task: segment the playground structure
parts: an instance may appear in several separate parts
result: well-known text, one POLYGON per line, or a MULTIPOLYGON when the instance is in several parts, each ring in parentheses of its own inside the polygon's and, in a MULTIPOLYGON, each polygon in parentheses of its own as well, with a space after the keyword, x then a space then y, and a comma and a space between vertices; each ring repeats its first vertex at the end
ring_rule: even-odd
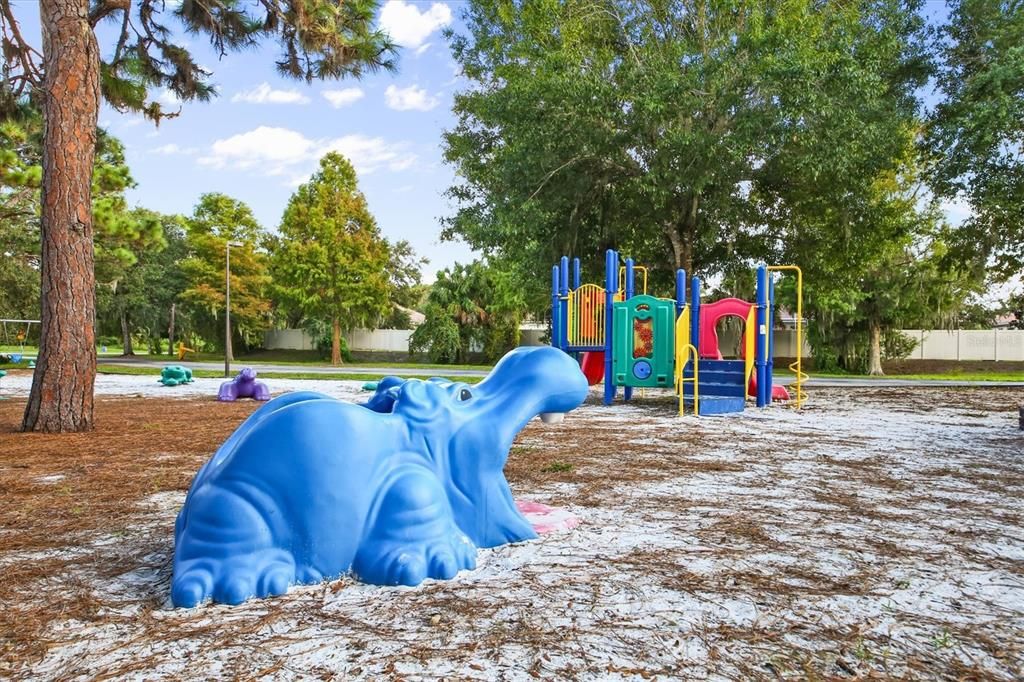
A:
POLYGON ((186 347, 183 342, 179 342, 177 346, 176 353, 177 359, 180 361, 184 360, 188 352, 196 352, 195 349, 190 348, 186 347))
POLYGON ((634 264, 632 258, 621 259, 617 250, 606 251, 604 285, 582 283, 579 258, 571 259, 572 277, 570 287, 570 259, 564 255, 552 269, 552 345, 580 358, 581 367, 591 386, 604 381, 604 404, 612 404, 620 385, 628 402, 635 388, 673 389, 678 397, 680 415, 690 405, 694 414, 718 414, 743 411, 749 395, 758 407, 766 407, 773 401, 788 401, 799 410, 807 398, 802 386, 807 376, 802 370, 802 274, 798 266, 757 266, 755 303, 731 297, 707 304, 700 302, 701 279, 693 276, 687 298, 687 274, 681 269, 676 272, 674 300, 648 295, 648 269, 634 264), (796 358, 789 369, 795 374, 792 396, 785 386, 773 385, 773 347, 774 273, 794 273, 797 279, 796 358), (740 360, 725 360, 719 348, 717 324, 724 317, 737 317, 745 321, 740 360))
POLYGON ((41 324, 39 320, 12 319, 0 319, 0 333, 2 333, 4 345, 12 345, 10 333, 8 325, 15 329, 14 338, 16 345, 19 345, 23 355, 25 348, 25 344, 31 333, 32 326, 41 324))

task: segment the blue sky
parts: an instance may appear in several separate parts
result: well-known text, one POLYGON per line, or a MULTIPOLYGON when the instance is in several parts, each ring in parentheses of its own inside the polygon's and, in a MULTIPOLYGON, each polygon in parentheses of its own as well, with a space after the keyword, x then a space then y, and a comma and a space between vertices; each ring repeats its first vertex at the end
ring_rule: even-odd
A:
POLYGON ((439 218, 452 212, 442 194, 454 178, 451 170, 441 162, 440 131, 452 125, 451 104, 457 70, 440 32, 458 18, 458 4, 392 1, 381 4, 380 23, 402 47, 398 72, 373 74, 362 79, 308 84, 283 79, 274 72, 276 51, 271 43, 259 51, 219 57, 196 37, 186 38, 199 63, 211 68, 220 96, 209 103, 184 103, 181 115, 154 128, 149 122, 107 110, 100 118, 126 144, 129 162, 138 184, 130 199, 163 212, 188 212, 202 192, 221 191, 248 203, 264 226, 275 230, 291 192, 309 177, 322 153, 332 149, 343 152, 356 166, 362 189, 385 237, 410 240, 417 252, 431 260, 425 274, 431 279, 436 269, 473 258, 466 245, 438 242, 439 218))
MULTIPOLYGON (((471 250, 461 243, 439 243, 440 218, 454 212, 442 193, 452 184, 453 172, 441 161, 441 132, 455 123, 451 111, 452 94, 458 86, 457 69, 440 31, 458 22, 460 3, 391 0, 381 3, 380 23, 401 46, 398 72, 371 74, 360 80, 318 82, 311 85, 281 78, 275 72, 276 45, 219 58, 203 38, 184 35, 179 42, 188 46, 199 63, 211 70, 220 96, 207 103, 182 103, 180 116, 156 126, 136 115, 121 114, 104 105, 99 123, 123 141, 137 187, 129 192, 129 201, 165 213, 189 213, 202 192, 222 192, 248 203, 264 226, 275 230, 291 192, 310 176, 320 156, 333 148, 347 155, 358 171, 361 187, 385 237, 409 240, 419 254, 431 260, 424 273, 432 281, 435 270, 474 258, 471 250)), ((27 33, 38 36, 37 2, 18 1, 13 4, 27 33)), ((176 105, 166 92, 153 93, 173 111, 176 105)), ((100 27, 101 50, 113 46, 100 27)))

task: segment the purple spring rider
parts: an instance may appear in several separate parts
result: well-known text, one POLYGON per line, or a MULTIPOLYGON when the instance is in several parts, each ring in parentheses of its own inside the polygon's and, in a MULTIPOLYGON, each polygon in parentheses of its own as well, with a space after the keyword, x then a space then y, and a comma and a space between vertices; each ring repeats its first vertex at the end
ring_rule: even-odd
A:
POLYGON ((256 381, 257 372, 251 368, 247 367, 242 369, 238 376, 231 380, 222 383, 218 393, 218 400, 227 402, 234 401, 239 398, 251 398, 258 401, 266 401, 270 399, 270 391, 265 383, 256 381))

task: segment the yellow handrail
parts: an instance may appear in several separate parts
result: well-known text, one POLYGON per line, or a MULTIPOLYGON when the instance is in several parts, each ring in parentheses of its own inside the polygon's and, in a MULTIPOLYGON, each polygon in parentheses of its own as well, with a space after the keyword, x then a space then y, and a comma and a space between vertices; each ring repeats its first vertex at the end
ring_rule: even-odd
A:
POLYGON ((676 367, 676 382, 679 405, 679 415, 683 416, 685 412, 684 384, 688 382, 693 383, 693 412, 694 416, 699 416, 699 360, 696 349, 692 344, 686 344, 685 349, 685 355, 677 356, 676 367), (691 356, 693 359, 693 376, 689 378, 683 377, 683 369, 690 359, 691 356))
MULTIPOLYGON (((646 266, 634 266, 634 279, 637 272, 641 273, 643 277, 642 282, 642 291, 639 293, 646 295, 647 293, 647 288, 648 272, 646 266)), ((619 292, 625 292, 625 278, 626 270, 625 266, 620 266, 619 273, 619 292)))
POLYGON ((807 397, 801 385, 810 377, 801 368, 803 339, 802 330, 802 270, 797 265, 782 265, 780 266, 768 266, 767 271, 795 271, 797 279, 796 339, 796 361, 790 364, 789 368, 796 375, 794 407, 800 410, 807 397))
POLYGON ((689 382, 693 383, 693 405, 694 415, 699 415, 699 360, 696 348, 690 342, 690 308, 687 304, 677 318, 675 332, 674 382, 679 402, 679 415, 683 416, 685 411, 684 398, 684 383, 689 382), (693 376, 685 379, 684 372, 684 367, 689 362, 691 355, 693 359, 693 376))

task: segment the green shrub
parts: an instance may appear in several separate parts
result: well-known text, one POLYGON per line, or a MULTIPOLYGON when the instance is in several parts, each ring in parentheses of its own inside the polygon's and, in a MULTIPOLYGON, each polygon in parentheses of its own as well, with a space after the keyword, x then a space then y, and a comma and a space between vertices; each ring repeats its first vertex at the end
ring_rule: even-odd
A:
POLYGON ((914 350, 918 346, 918 341, 896 330, 892 330, 883 334, 881 340, 881 354, 883 359, 896 360, 901 360, 907 358, 914 350))
POLYGON ((416 355, 426 352, 433 363, 442 364, 453 364, 458 362, 461 345, 460 335, 458 325, 439 307, 435 305, 427 305, 425 322, 416 328, 410 338, 409 345, 409 354, 416 355))

